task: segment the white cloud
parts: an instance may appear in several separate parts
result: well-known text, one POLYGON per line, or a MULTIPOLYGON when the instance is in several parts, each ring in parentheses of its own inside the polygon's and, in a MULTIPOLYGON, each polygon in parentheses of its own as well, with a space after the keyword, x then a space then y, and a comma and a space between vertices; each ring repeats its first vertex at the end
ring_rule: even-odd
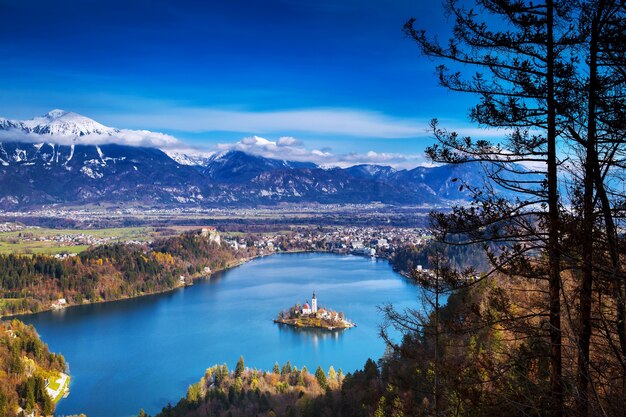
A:
POLYGON ((0 141, 9 141, 34 143, 47 142, 63 145, 79 144, 92 145, 109 144, 113 143, 123 145, 142 147, 175 148, 181 147, 182 142, 170 135, 144 130, 137 130, 121 129, 109 134, 97 134, 93 133, 88 135, 80 136, 45 134, 38 134, 26 132, 16 129, 9 130, 0 130, 0 141))
MULTIPOLYGON (((224 109, 208 107, 190 107, 173 102, 163 103, 158 102, 127 112, 110 113, 101 115, 106 121, 114 125, 140 128, 147 127, 154 130, 168 130, 192 133, 213 132, 233 132, 254 135, 313 135, 342 136, 385 139, 432 138, 429 118, 419 117, 401 117, 367 109, 343 108, 308 108, 293 110, 275 110, 259 111, 235 109, 224 109)), ((440 127, 476 138, 499 140, 505 137, 511 131, 504 129, 484 128, 456 119, 440 119, 440 127)))
POLYGON ((284 134, 290 132, 375 138, 413 138, 427 135, 428 122, 405 118, 394 117, 378 112, 364 110, 340 109, 316 109, 265 111, 256 112, 252 111, 224 110, 201 108, 174 107, 163 110, 154 110, 148 113, 118 114, 105 115, 108 121, 121 126, 148 126, 153 129, 176 130, 183 132, 248 132, 256 134, 284 134))
POLYGON ((278 139, 277 144, 279 146, 292 146, 299 145, 302 143, 293 137, 287 136, 283 136, 278 139))
MULTIPOLYGON (((116 134, 117 138, 116 143, 120 143, 135 146, 171 147, 180 145, 181 143, 178 139, 170 135, 157 132, 153 132, 146 130, 132 130, 124 129, 119 131, 119 134, 116 134)), ((102 140, 107 140, 103 136, 102 140)))
POLYGON ((269 158, 315 163, 321 166, 329 167, 333 166, 346 167, 361 164, 368 164, 389 165, 395 168, 412 168, 419 165, 429 165, 422 154, 381 153, 372 151, 364 153, 334 154, 328 151, 316 149, 306 149, 301 142, 294 138, 280 138, 275 141, 256 136, 243 138, 239 142, 218 144, 217 149, 221 151, 237 150, 269 158))

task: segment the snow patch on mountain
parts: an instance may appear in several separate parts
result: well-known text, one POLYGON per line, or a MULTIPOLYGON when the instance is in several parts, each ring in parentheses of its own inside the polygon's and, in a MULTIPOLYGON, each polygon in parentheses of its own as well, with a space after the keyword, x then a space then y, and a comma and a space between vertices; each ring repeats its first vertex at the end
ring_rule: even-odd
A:
POLYGON ((206 152, 194 150, 182 150, 160 149, 165 153, 172 159, 176 162, 181 165, 192 166, 200 166, 204 167, 208 165, 208 164, 211 159, 215 154, 214 152, 206 152))
POLYGON ((75 147, 75 146, 73 143, 70 147, 70 154, 68 158, 65 163, 66 164, 71 161, 74 155, 75 147))
POLYGON ((80 170, 84 175, 93 179, 98 179, 103 177, 103 174, 90 168, 86 166, 85 166, 80 169, 80 170))

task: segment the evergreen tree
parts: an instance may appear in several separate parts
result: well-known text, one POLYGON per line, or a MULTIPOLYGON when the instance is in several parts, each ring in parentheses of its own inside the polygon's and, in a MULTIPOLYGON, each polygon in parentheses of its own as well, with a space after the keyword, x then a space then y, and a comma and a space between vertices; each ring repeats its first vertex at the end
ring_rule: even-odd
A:
POLYGON ((245 369, 244 360, 243 356, 240 356, 240 357, 236 365, 235 372, 235 377, 240 377, 243 373, 245 369))
POLYGON ((290 374, 292 370, 292 367, 290 361, 288 361, 288 362, 284 364, 281 371, 281 375, 285 376, 290 374))
POLYGON ((328 388, 328 381, 325 373, 323 369, 319 366, 318 366, 315 373, 315 376, 317 380, 319 385, 324 389, 328 388))
POLYGON ((481 102, 472 108, 470 118, 483 127, 511 130, 505 141, 493 143, 482 139, 476 140, 442 129, 433 121, 433 132, 439 143, 426 151, 434 161, 457 164, 482 163, 487 177, 493 181, 493 188, 478 189, 469 184, 461 184, 460 189, 467 188, 474 198, 473 205, 456 208, 452 215, 438 214, 433 217, 442 241, 448 241, 449 236, 466 236, 467 243, 498 242, 498 251, 488 251, 495 269, 515 275, 548 280, 549 330, 551 345, 551 416, 560 417, 563 413, 561 294, 561 255, 562 209, 559 195, 557 146, 558 132, 563 131, 567 113, 573 102, 571 80, 575 71, 575 56, 569 46, 576 41, 577 34, 568 22, 571 17, 569 1, 549 0, 529 3, 513 0, 481 0, 476 3, 478 11, 464 8, 459 0, 445 0, 446 11, 455 19, 453 37, 445 47, 427 36, 426 32, 414 28, 415 19, 410 20, 405 27, 407 34, 417 43, 424 54, 444 62, 438 69, 440 83, 449 90, 477 95, 481 102), (546 263, 532 262, 528 259, 538 250, 544 251, 546 263), (501 197, 496 191, 497 187, 519 195, 512 199, 501 197), (477 71, 465 77, 461 68, 477 71), (530 163, 537 167, 529 170, 520 165, 530 163))

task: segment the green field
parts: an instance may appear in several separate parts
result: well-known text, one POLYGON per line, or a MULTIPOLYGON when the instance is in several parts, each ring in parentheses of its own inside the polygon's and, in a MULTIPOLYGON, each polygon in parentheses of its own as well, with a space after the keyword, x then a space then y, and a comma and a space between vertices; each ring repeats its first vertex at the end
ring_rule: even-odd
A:
POLYGON ((12 253, 25 254, 48 254, 52 255, 62 253, 79 253, 87 249, 90 245, 69 245, 65 243, 52 240, 55 236, 83 234, 97 238, 112 238, 110 242, 139 241, 149 241, 155 239, 159 235, 150 227, 131 227, 129 228, 89 229, 85 230, 75 229, 51 229, 43 228, 25 229, 20 231, 6 232, 0 233, 0 254, 8 254, 12 253), (42 238, 50 238, 50 240, 32 240, 42 238))

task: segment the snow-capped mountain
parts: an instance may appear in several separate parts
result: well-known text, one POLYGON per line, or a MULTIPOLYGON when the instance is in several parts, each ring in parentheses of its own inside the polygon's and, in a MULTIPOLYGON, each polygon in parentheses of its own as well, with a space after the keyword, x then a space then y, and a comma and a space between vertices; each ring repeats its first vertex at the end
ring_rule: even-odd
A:
POLYGON ((19 142, 36 142, 52 143, 64 145, 78 144, 87 145, 100 145, 112 143, 131 146, 166 147, 178 146, 182 144, 175 138, 165 134, 143 130, 120 129, 106 126, 85 116, 72 112, 56 109, 42 116, 27 120, 15 120, 0 118, 0 141, 19 142))
POLYGON ((192 166, 198 166, 203 167, 208 165, 211 158, 214 154, 213 152, 203 152, 191 151, 185 152, 163 149, 164 152, 172 159, 181 165, 192 166))
POLYGON ((149 133, 158 138, 158 133, 110 128, 76 113, 54 110, 43 116, 24 121, 0 119, 0 209, 14 209, 52 204, 89 204, 93 203, 138 204, 145 206, 205 206, 222 205, 239 206, 269 205, 283 202, 352 203, 367 203, 375 201, 392 204, 445 204, 451 200, 468 198, 452 180, 453 177, 477 186, 483 180, 477 167, 442 166, 431 168, 420 167, 410 170, 396 170, 388 166, 359 165, 348 168, 322 168, 312 163, 272 159, 237 151, 200 154, 159 150, 156 146, 130 146, 114 142, 128 143, 127 138, 149 133))
POLYGON ((0 208, 16 208, 54 203, 63 204, 75 204, 135 202, 153 205, 173 205, 202 202, 203 197, 204 179, 195 168, 178 164, 161 151, 155 148, 135 147, 112 144, 98 145, 61 145, 49 143, 36 143, 2 142, 0 146, 0 208))
POLYGON ((42 135, 50 135, 74 137, 78 137, 90 135, 103 135, 112 136, 121 131, 118 129, 107 127, 89 118, 73 112, 69 112, 59 109, 55 109, 40 117, 36 117, 30 120, 12 120, 0 118, 0 129, 5 130, 15 129, 23 131, 25 133, 32 133, 42 135))

